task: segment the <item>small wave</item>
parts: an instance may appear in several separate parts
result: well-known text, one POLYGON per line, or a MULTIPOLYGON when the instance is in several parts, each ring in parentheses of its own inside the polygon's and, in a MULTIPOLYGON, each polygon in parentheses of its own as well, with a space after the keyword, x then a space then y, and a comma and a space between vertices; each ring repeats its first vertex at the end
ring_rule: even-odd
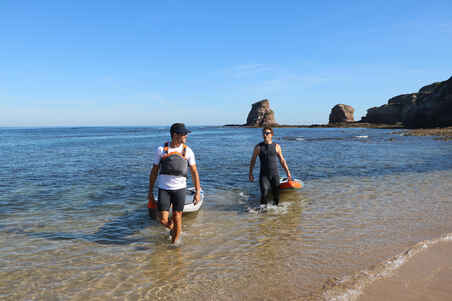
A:
POLYGON ((294 136, 286 136, 282 137, 283 140, 292 141, 304 141, 306 140, 302 137, 294 136))
POLYGON ((288 202, 282 202, 284 203, 280 203, 278 206, 272 205, 268 205, 267 207, 267 211, 274 214, 284 214, 288 213, 288 209, 290 205, 290 203, 288 202))
POLYGON ((447 241, 452 241, 452 232, 437 239, 426 241, 422 241, 400 254, 382 263, 378 264, 369 270, 363 270, 351 276, 346 276, 342 278, 336 278, 328 280, 323 287, 324 292, 323 295, 324 300, 329 301, 352 301, 357 299, 362 294, 363 290, 376 280, 390 276, 394 271, 398 269, 409 260, 422 251, 437 243, 447 241))
MULTIPOLYGON (((319 137, 317 138, 310 138, 305 140, 310 141, 314 141, 316 142, 321 141, 319 142, 328 141, 339 141, 346 140, 346 138, 344 137, 319 137)), ((349 137, 348 139, 350 139, 349 137)))
POLYGON ((241 199, 247 199, 245 200, 249 199, 249 195, 243 192, 241 192, 240 191, 239 196, 241 199))
POLYGON ((332 141, 341 141, 345 140, 362 139, 369 139, 368 135, 357 135, 359 136, 339 137, 320 137, 306 138, 298 136, 286 136, 282 137, 282 140, 291 141, 302 141, 313 142, 332 141))
POLYGON ((273 205, 269 204, 267 205, 261 205, 257 207, 252 208, 248 206, 248 212, 250 213, 259 214, 263 213, 280 215, 278 214, 286 214, 290 205, 291 204, 287 202, 283 202, 278 205, 273 205))

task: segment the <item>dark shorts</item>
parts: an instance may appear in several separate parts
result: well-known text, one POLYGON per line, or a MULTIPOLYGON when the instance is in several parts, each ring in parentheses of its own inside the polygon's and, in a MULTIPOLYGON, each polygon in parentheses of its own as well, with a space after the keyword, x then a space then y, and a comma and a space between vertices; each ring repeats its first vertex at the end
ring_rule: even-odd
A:
POLYGON ((266 204, 269 193, 272 192, 274 205, 278 205, 279 203, 279 191, 280 179, 279 174, 269 175, 265 175, 261 174, 259 180, 260 187, 261 193, 261 204, 266 204))
POLYGON ((169 211, 171 205, 173 206, 173 210, 182 212, 185 204, 186 190, 185 188, 177 190, 168 190, 160 189, 159 187, 158 194, 158 207, 159 211, 169 211))

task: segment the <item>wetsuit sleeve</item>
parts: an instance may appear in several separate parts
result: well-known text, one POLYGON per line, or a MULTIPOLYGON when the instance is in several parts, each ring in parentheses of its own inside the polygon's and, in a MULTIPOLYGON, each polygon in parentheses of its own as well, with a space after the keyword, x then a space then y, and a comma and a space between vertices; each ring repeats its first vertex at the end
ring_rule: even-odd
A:
POLYGON ((161 146, 159 147, 158 147, 156 152, 155 155, 153 164, 155 165, 159 165, 160 164, 160 160, 163 152, 163 148, 161 146))

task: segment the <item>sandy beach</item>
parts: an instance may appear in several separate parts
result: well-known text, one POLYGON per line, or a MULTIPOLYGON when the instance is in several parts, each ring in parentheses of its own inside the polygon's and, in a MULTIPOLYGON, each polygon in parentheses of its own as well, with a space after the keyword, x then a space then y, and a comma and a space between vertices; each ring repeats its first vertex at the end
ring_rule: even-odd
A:
POLYGON ((360 301, 395 300, 451 300, 452 292, 452 240, 439 242, 430 246, 421 252, 417 254, 403 265, 390 276, 376 281, 366 288, 358 299, 360 301))

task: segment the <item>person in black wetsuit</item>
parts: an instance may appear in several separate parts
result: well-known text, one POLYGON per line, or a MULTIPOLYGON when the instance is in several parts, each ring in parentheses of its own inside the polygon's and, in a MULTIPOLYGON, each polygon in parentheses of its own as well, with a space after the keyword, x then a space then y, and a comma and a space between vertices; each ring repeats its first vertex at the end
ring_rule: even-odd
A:
POLYGON ((260 173, 259 180, 261 195, 261 205, 266 205, 269 192, 271 191, 273 195, 273 205, 279 205, 279 186, 280 182, 277 159, 285 171, 289 180, 292 180, 291 174, 282 153, 280 145, 272 142, 272 138, 274 133, 272 127, 263 127, 263 135, 264 141, 256 145, 253 152, 250 163, 249 176, 249 181, 252 182, 254 181, 253 171, 257 156, 260 158, 260 173))

